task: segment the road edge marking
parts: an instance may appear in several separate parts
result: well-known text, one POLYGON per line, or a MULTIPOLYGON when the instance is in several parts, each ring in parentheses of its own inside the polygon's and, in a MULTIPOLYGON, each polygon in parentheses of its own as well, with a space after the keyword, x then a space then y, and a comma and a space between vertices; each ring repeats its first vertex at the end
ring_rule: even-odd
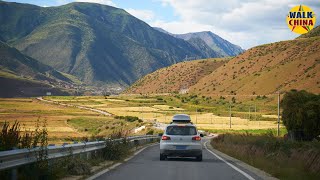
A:
POLYGON ((253 177, 248 174, 232 164, 228 162, 221 157, 216 154, 209 149, 207 147, 207 143, 210 141, 208 141, 204 143, 205 147, 205 149, 220 160, 227 164, 228 165, 232 168, 237 171, 250 180, 255 180, 253 177))
POLYGON ((127 158, 122 162, 117 163, 107 168, 106 169, 99 172, 85 179, 88 180, 93 180, 108 172, 113 169, 114 169, 125 162, 129 161, 131 159, 146 149, 152 146, 158 145, 160 143, 157 143, 153 144, 146 146, 135 152, 134 153, 133 155, 127 158))

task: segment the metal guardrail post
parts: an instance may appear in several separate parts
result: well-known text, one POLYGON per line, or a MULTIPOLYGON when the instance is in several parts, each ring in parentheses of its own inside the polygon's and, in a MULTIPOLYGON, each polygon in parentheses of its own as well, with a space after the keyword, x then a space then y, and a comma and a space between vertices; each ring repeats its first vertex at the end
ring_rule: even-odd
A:
POLYGON ((13 168, 11 171, 11 180, 17 180, 17 168, 13 168))

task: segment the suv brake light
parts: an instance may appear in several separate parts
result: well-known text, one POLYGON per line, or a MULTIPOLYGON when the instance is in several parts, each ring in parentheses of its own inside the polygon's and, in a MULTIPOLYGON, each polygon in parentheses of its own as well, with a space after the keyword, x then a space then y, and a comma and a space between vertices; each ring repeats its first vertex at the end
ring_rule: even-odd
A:
POLYGON ((168 136, 162 136, 162 140, 170 140, 172 139, 168 136))
POLYGON ((191 140, 200 141, 201 139, 201 137, 199 136, 195 136, 191 138, 193 139, 191 140))

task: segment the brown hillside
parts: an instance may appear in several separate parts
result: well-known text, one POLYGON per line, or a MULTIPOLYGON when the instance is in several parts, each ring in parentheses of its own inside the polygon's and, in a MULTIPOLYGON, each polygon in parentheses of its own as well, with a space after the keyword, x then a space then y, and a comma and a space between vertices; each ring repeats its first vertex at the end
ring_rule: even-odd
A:
POLYGON ((303 38, 274 43, 255 47, 236 57, 231 60, 223 66, 214 71, 209 75, 204 77, 196 84, 190 88, 190 91, 194 93, 206 95, 224 95, 228 94, 249 95, 257 94, 262 95, 271 94, 279 91, 286 91, 291 89, 306 90, 315 93, 320 93, 320 37, 303 38))
POLYGON ((195 84, 203 77, 210 74, 216 69, 226 63, 229 58, 223 58, 219 59, 198 60, 178 63, 168 67, 160 69, 152 73, 147 75, 135 83, 123 93, 129 94, 150 93, 161 93, 174 92, 178 92, 182 89, 187 89, 191 86, 195 84))

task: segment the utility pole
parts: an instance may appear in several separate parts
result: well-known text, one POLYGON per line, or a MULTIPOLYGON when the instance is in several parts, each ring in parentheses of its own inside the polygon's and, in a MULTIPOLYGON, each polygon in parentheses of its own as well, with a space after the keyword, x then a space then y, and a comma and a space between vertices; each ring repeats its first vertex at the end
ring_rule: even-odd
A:
POLYGON ((277 125, 278 123, 277 132, 277 136, 281 135, 280 134, 280 92, 278 92, 278 120, 277 125))
POLYGON ((198 112, 196 107, 196 125, 197 123, 197 113, 198 115, 197 111, 198 112))
POLYGON ((251 118, 251 106, 249 106, 249 121, 251 118))
POLYGON ((255 120, 257 120, 257 112, 256 103, 255 106, 255 120))
POLYGON ((141 113, 142 117, 142 121, 143 119, 143 106, 141 107, 142 109, 141 113))
POLYGON ((166 124, 167 114, 167 113, 165 113, 165 122, 166 124))
POLYGON ((231 128, 231 115, 232 117, 231 110, 231 103, 229 109, 230 121, 230 130, 231 128))

